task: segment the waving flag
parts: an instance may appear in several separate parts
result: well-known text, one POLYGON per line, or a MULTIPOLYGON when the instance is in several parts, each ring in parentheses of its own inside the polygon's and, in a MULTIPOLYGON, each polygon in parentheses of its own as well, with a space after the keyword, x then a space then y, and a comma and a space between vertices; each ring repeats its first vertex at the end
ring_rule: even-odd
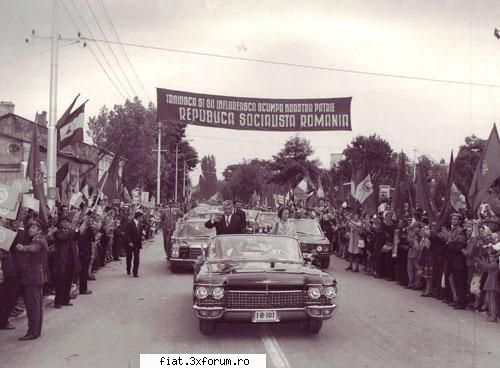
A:
POLYGON ((421 164, 418 164, 417 167, 416 196, 416 201, 419 206, 427 213, 431 221, 436 221, 436 207, 430 195, 429 189, 423 168, 421 164))
POLYGON ((84 138, 84 119, 85 105, 87 101, 86 101, 81 105, 73 112, 67 116, 67 118, 58 125, 58 139, 59 143, 58 145, 60 150, 70 145, 76 144, 78 142, 83 142, 84 138))
POLYGON ((40 211, 39 216, 40 220, 47 224, 48 217, 47 212, 47 201, 44 189, 43 173, 41 169, 41 158, 40 149, 38 141, 38 125, 35 124, 35 129, 30 149, 28 163, 28 171, 27 175, 32 182, 34 198, 39 200, 40 204, 40 211))

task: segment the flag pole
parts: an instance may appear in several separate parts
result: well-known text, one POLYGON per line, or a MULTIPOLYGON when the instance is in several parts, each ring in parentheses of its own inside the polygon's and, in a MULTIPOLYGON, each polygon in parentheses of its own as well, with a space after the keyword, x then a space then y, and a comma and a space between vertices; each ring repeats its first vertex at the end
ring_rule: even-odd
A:
MULTIPOLYGON (((47 184, 49 191, 56 187, 57 153, 57 133, 56 129, 57 119, 57 97, 58 63, 59 40, 58 27, 58 0, 53 0, 53 16, 52 23, 51 46, 51 58, 50 81, 49 115, 47 138, 47 184)), ((55 206, 55 199, 48 199, 48 204, 51 209, 55 206)))

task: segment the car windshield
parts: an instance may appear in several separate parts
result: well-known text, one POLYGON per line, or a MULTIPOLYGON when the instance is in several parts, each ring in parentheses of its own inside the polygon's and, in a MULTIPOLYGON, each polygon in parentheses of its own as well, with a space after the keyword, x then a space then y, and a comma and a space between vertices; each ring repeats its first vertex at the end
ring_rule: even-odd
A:
POLYGON ((317 221, 311 220, 291 220, 294 222, 297 234, 307 235, 318 236, 322 236, 322 233, 319 225, 317 221))
POLYGON ((186 222, 181 224, 177 232, 177 237, 210 237, 215 235, 215 228, 210 229, 206 228, 204 222, 186 222))
POLYGON ((257 217, 257 221, 265 223, 272 223, 276 220, 277 216, 277 214, 272 212, 267 212, 269 213, 259 213, 257 217))
POLYGON ((239 236, 233 235, 227 236, 219 236, 212 239, 209 245, 208 259, 216 261, 219 260, 260 261, 275 260, 296 262, 301 260, 300 248, 297 240, 293 238, 281 236, 271 236, 265 235, 261 236, 243 235, 239 236))
POLYGON ((251 221, 256 220, 257 216, 259 213, 259 211, 251 210, 242 210, 244 211, 246 215, 247 221, 251 221))

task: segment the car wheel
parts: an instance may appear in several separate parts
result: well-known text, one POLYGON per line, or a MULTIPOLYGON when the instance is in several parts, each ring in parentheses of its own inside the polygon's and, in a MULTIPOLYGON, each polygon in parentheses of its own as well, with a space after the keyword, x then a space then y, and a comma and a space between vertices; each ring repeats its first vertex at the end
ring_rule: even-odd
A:
POLYGON ((321 259, 321 268, 326 269, 329 267, 330 263, 330 257, 328 256, 329 257, 325 257, 321 259))
POLYGON ((200 332, 204 335, 210 335, 214 334, 216 327, 216 322, 214 321, 203 320, 199 320, 199 326, 200 332))
POLYGON ((171 272, 174 273, 178 273, 179 271, 179 266, 175 264, 171 263, 170 268, 171 272))
POLYGON ((322 328, 323 320, 313 319, 310 318, 303 321, 303 326, 306 331, 312 334, 318 334, 322 328))

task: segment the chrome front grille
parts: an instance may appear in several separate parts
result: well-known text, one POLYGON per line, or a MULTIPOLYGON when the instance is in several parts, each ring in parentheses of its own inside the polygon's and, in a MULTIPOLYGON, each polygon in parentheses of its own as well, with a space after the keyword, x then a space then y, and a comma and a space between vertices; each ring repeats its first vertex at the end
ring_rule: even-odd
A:
POLYGON ((245 309, 268 308, 300 308, 304 307, 304 299, 302 290, 286 291, 259 291, 255 292, 245 291, 236 291, 232 290, 227 292, 226 297, 226 308, 233 309, 245 309))
POLYGON ((200 248, 189 248, 189 258, 192 259, 197 259, 198 256, 202 254, 202 249, 200 248))
POLYGON ((197 301, 197 305, 200 307, 218 307, 222 306, 222 301, 220 300, 216 300, 209 296, 210 297, 208 297, 204 299, 198 299, 197 301))
POLYGON ((304 291, 304 302, 305 306, 309 306, 328 305, 334 304, 332 299, 328 299, 325 295, 321 295, 318 299, 311 299, 308 294, 307 291, 304 291))

